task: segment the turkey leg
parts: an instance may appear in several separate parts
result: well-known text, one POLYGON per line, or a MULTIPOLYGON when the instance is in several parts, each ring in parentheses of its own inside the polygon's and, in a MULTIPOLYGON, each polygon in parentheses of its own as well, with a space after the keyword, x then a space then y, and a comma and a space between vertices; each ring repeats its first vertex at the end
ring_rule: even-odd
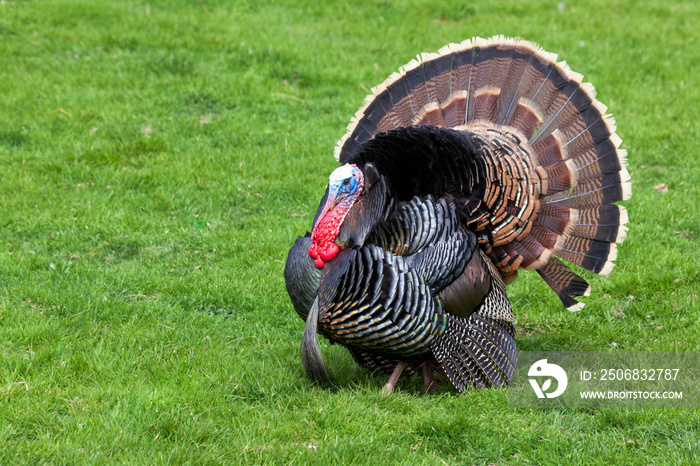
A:
POLYGON ((421 366, 423 375, 424 387, 424 393, 435 393, 437 388, 437 384, 441 381, 435 374, 435 369, 433 363, 430 361, 425 361, 421 366))
POLYGON ((390 395, 399 378, 406 366, 406 363, 402 361, 399 361, 390 378, 383 388, 381 392, 386 395, 390 395))

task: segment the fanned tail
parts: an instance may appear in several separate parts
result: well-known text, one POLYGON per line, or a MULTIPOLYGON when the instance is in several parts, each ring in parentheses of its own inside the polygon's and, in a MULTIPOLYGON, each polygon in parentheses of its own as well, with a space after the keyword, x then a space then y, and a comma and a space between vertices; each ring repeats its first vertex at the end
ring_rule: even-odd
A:
POLYGON ((518 269, 536 269, 571 311, 584 307, 573 298, 590 292, 588 284, 554 256, 593 272, 608 275, 612 270, 618 244, 624 240, 628 218, 625 208, 612 203, 630 198, 631 190, 626 164, 626 151, 618 149, 622 140, 616 135, 614 119, 606 113, 607 108, 595 98, 595 88, 553 55, 527 41, 495 37, 488 40, 477 38, 446 46, 437 53, 420 55, 375 88, 350 123, 347 134, 339 141, 335 155, 340 162, 347 162, 362 145, 378 134, 404 127, 426 125, 472 133, 485 140, 492 150, 487 161, 492 182, 483 199, 471 200, 466 208, 470 214, 484 212, 469 226, 480 235, 480 243, 507 282, 514 280, 518 269))

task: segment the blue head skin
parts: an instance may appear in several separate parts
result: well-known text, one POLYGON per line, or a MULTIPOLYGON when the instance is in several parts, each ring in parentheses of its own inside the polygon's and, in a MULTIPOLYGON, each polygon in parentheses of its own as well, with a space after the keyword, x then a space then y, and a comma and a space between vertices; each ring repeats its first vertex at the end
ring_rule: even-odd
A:
POLYGON ((327 201, 312 231, 312 244, 309 250, 310 256, 315 259, 315 264, 320 268, 337 254, 339 249, 335 242, 344 219, 362 191, 364 184, 364 177, 362 171, 353 164, 345 164, 333 171, 329 178, 329 185, 327 201))
POLYGON ((328 201, 332 203, 329 210, 341 203, 348 198, 357 197, 352 195, 359 195, 358 188, 362 189, 363 173, 354 165, 346 164, 339 167, 332 172, 329 178, 329 190, 328 201))

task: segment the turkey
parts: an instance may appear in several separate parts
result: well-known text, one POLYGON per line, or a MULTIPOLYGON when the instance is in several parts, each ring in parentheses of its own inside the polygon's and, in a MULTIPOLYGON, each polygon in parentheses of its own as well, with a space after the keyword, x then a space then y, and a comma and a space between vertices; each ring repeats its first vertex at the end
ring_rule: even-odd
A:
POLYGON ((629 198, 631 192, 625 152, 606 107, 595 99, 595 89, 555 56, 526 41, 496 37, 487 40, 478 38, 444 47, 436 54, 422 54, 375 88, 352 120, 334 155, 341 165, 330 174, 329 183, 313 221, 312 232, 298 238, 290 250, 284 271, 287 290, 297 314, 306 322, 301 347, 302 362, 309 377, 322 384, 331 383, 317 344, 317 333, 347 348, 359 365, 391 376, 383 391, 390 394, 402 372, 422 376, 427 389, 433 389, 437 372, 445 375, 458 390, 505 386, 514 376, 518 364, 512 311, 505 286, 515 280, 520 269, 535 270, 570 311, 584 307, 575 297, 589 295, 590 285, 561 260, 607 277, 614 265, 617 243, 624 241, 628 218, 624 207, 612 203, 629 198))

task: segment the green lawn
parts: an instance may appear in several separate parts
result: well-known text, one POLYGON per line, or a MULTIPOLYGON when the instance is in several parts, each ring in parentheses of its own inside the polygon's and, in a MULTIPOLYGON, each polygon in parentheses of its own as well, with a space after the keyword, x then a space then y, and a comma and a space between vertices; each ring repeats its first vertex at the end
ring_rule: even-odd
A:
POLYGON ((369 90, 414 56, 472 36, 506 35, 527 38, 556 53, 598 88, 598 96, 616 116, 633 179, 629 232, 610 280, 586 274, 594 289, 581 313, 568 313, 537 275, 525 273, 509 289, 519 330, 516 341, 521 350, 700 350, 700 207, 700 3, 693 1, 411 1, 348 5, 344 1, 26 1, 0 0, 0 464, 158 463, 560 464, 680 464, 700 461, 700 413, 686 410, 509 410, 506 389, 458 394, 445 385, 435 396, 421 396, 421 383, 402 380, 390 398, 379 394, 385 380, 357 368, 343 348, 321 346, 338 387, 329 390, 313 386, 302 371, 298 349, 303 327, 288 299, 281 274, 289 246, 308 228, 334 162, 332 149, 369 90), (668 193, 653 189, 664 182, 668 193))

